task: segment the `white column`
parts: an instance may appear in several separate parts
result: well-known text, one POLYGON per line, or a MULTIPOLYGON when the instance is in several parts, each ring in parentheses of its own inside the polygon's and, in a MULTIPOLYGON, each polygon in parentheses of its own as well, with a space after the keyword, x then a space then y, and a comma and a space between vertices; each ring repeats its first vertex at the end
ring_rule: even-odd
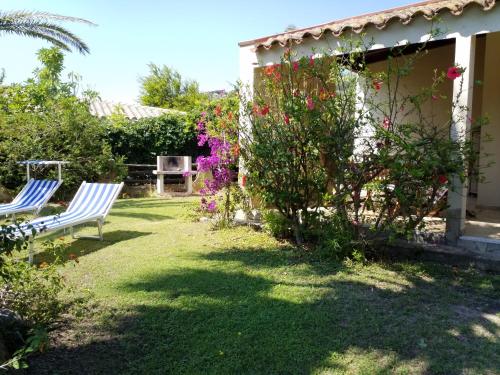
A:
POLYGON ((183 178, 185 178, 185 185, 186 191, 188 194, 192 194, 193 187, 192 184, 192 176, 191 172, 192 166, 192 160, 191 156, 184 156, 184 173, 190 172, 188 173, 190 174, 183 178))
MULTIPOLYGON (((451 139, 458 141, 466 141, 470 136, 470 122, 472 107, 474 76, 475 44, 475 36, 457 36, 455 47, 455 64, 465 69, 462 77, 455 80, 453 86, 453 99, 456 106, 453 115, 450 133, 451 139)), ((451 243, 455 243, 463 232, 465 225, 467 194, 467 181, 463 182, 456 176, 451 176, 451 181, 452 187, 448 194, 448 205, 446 221, 446 238, 451 243)))
MULTIPOLYGON (((241 89, 247 100, 251 101, 253 99, 254 85, 254 75, 255 69, 258 65, 257 54, 253 46, 244 46, 240 48, 240 77, 241 89)), ((240 103, 240 125, 249 130, 251 125, 250 120, 245 114, 244 103, 240 103)), ((240 186, 242 182, 241 178, 245 171, 244 162, 242 156, 239 159, 239 172, 240 170, 239 180, 240 186)))
POLYGON ((157 193, 159 194, 163 194, 164 192, 164 182, 163 167, 162 158, 161 156, 157 156, 157 193))

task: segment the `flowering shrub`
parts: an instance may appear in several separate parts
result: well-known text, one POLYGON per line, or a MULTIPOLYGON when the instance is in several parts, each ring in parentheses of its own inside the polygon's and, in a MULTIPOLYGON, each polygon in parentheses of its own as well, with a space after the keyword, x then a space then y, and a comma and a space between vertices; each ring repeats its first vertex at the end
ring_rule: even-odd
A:
POLYGON ((472 172, 469 168, 474 157, 471 144, 462 137, 458 140, 450 139, 449 130, 453 119, 464 118, 467 109, 457 105, 457 98, 448 98, 443 93, 448 81, 461 78, 464 69, 454 66, 444 72, 434 71, 429 86, 409 92, 402 90, 403 84, 425 51, 425 45, 415 52, 407 52, 403 46, 390 51, 384 69, 376 69, 366 60, 369 47, 355 41, 345 41, 335 57, 332 51, 300 57, 290 48, 285 51, 280 64, 265 67, 258 72, 253 98, 241 92, 242 109, 245 115, 240 128, 241 150, 248 176, 248 187, 269 205, 277 209, 290 223, 297 242, 322 237, 316 229, 334 216, 335 229, 342 228, 352 239, 353 243, 375 239, 380 233, 390 230, 394 233, 409 234, 423 224, 423 218, 441 205, 449 185, 447 176, 457 176, 463 180, 472 172), (450 111, 445 121, 437 120, 431 104, 437 100, 450 100, 450 111))
POLYGON ((198 136, 198 146, 201 147, 208 145, 210 152, 208 156, 200 156, 196 159, 198 172, 211 172, 212 178, 204 180, 204 187, 199 191, 202 195, 201 204, 201 208, 211 214, 220 213, 222 222, 229 223, 231 212, 231 186, 236 175, 236 169, 239 153, 239 149, 237 127, 238 122, 237 101, 229 99, 224 102, 217 103, 214 107, 203 113, 197 125, 198 136))

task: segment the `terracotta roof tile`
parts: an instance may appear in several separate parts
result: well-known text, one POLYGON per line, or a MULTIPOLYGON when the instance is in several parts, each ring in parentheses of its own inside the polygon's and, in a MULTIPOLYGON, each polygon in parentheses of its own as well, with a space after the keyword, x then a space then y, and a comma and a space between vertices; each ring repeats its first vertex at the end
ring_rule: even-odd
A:
POLYGON ((331 33, 335 36, 339 36, 347 30, 351 30, 356 33, 360 33, 371 24, 378 29, 383 29, 391 22, 397 20, 405 25, 410 23, 414 19, 419 16, 423 16, 426 20, 431 20, 437 15, 445 11, 457 16, 461 15, 464 9, 469 6, 475 5, 480 7, 486 11, 491 9, 495 6, 496 0, 431 0, 391 9, 335 21, 315 26, 292 31, 252 40, 239 43, 240 46, 249 46, 253 45, 256 48, 262 47, 268 49, 277 44, 283 47, 292 42, 299 44, 307 37, 311 37, 315 39, 319 39, 327 33, 331 33))

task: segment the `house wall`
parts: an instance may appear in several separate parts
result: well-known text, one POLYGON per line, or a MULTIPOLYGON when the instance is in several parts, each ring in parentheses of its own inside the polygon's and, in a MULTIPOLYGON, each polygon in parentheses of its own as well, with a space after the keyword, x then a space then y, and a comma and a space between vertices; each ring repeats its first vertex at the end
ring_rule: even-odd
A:
POLYGON ((485 181, 478 184, 478 195, 477 204, 481 206, 490 207, 500 207, 500 98, 500 75, 498 72, 500 65, 500 33, 491 33, 486 36, 486 41, 484 59, 484 79, 482 91, 482 115, 489 119, 489 123, 481 129, 481 154, 480 163, 485 181), (491 141, 486 139, 491 136, 491 141), (486 166, 492 162, 492 165, 486 166))
MULTIPOLYGON (((477 7, 468 7, 461 16, 457 17, 445 12, 437 25, 443 33, 431 39, 447 39, 489 33, 485 40, 484 53, 481 52, 481 45, 477 45, 476 56, 475 80, 480 79, 484 68, 484 84, 482 88, 475 87, 472 108, 472 116, 485 115, 489 116, 490 124, 482 129, 479 137, 475 138, 481 153, 497 154, 498 163, 484 168, 492 158, 481 157, 480 163, 483 167, 484 181, 473 185, 472 192, 478 192, 478 205, 500 207, 500 194, 498 186, 500 186, 500 96, 497 91, 500 86, 500 75, 497 71, 500 64, 500 9, 498 5, 487 13, 477 7), (485 142, 487 135, 492 136, 493 141, 485 142)), ((418 17, 408 25, 395 22, 381 31, 370 25, 364 31, 363 38, 367 41, 375 40, 376 44, 371 49, 377 49, 399 45, 429 41, 431 24, 422 17, 418 17)), ((406 89, 410 91, 429 85, 433 69, 445 70, 454 63, 454 46, 448 46, 433 50, 417 64, 415 71, 405 82, 406 89)), ((274 46, 268 50, 261 48, 254 50, 252 45, 242 45, 240 49, 240 77, 244 83, 253 89, 255 67, 278 63, 284 51, 282 47, 274 46)), ((292 46, 294 50, 299 56, 309 56, 314 47, 316 54, 335 54, 342 40, 327 32, 321 39, 307 38, 300 44, 292 46)), ((452 94, 452 85, 450 81, 442 91, 448 99, 440 99, 431 104, 430 113, 435 116, 435 122, 446 123, 449 116, 452 94)), ((359 37, 359 34, 346 32, 343 36, 347 38, 350 36, 359 37)), ((383 69, 383 62, 377 67, 383 69)))
MULTIPOLYGON (((429 88, 432 84, 435 71, 439 72, 446 72, 449 67, 453 65, 455 48, 452 44, 429 50, 428 53, 421 53, 417 59, 412 65, 413 69, 409 75, 400 79, 400 87, 398 91, 401 96, 415 95, 419 93, 424 89, 429 88)), ((442 128, 447 132, 451 115, 451 109, 453 86, 452 81, 446 80, 439 88, 440 96, 435 100, 428 100, 422 107, 425 117, 429 124, 435 125, 442 128)), ((370 65, 370 69, 376 72, 382 72, 387 71, 389 62, 385 61, 381 61, 370 65)), ((386 87, 382 87, 381 92, 377 94, 381 96, 381 102, 387 102, 387 97, 388 93, 386 87)), ((415 114, 402 119, 405 121, 419 121, 415 114)), ((392 64, 404 65, 404 57, 398 57, 392 64)), ((407 108, 402 110, 403 113, 409 109, 407 108)))

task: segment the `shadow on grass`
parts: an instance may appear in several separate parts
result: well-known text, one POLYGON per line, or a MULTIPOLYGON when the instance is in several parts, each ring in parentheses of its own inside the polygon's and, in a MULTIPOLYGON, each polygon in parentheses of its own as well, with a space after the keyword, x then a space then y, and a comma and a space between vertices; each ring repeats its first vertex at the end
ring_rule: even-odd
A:
MULTIPOLYGON (((100 241, 96 239, 87 239, 83 238, 73 241, 70 246, 67 246, 62 254, 60 254, 61 258, 60 260, 64 262, 70 260, 70 254, 75 255, 78 257, 86 255, 95 252, 112 245, 118 242, 131 240, 140 237, 150 235, 152 232, 127 231, 119 230, 108 232, 109 233, 104 232, 104 240, 100 241)), ((55 257, 54 253, 48 250, 43 250, 35 255, 35 262, 39 264, 45 262, 50 263, 54 261, 55 257)), ((49 239, 54 239, 54 236, 46 238, 49 239)), ((38 240, 39 244, 43 239, 38 240)))
POLYGON ((426 276, 400 269, 405 276, 400 282, 384 283, 383 278, 367 276, 359 277, 342 266, 329 263, 311 262, 297 254, 244 249, 206 254, 213 267, 176 269, 167 273, 145 274, 140 281, 117 286, 129 297, 137 301, 136 305, 113 315, 99 330, 109 336, 110 356, 87 361, 92 350, 107 352, 106 343, 57 347, 40 359, 42 368, 33 363, 32 373, 52 373, 42 371, 47 362, 55 358, 52 369, 73 369, 67 373, 106 373, 111 367, 115 373, 258 374, 306 374, 325 371, 378 374, 400 370, 410 373, 462 373, 465 369, 471 373, 495 373, 500 366, 500 353, 498 349, 498 315, 486 314, 481 306, 495 306, 496 296, 487 293, 481 297, 481 304, 472 289, 457 288, 452 277, 422 266, 426 276), (317 283, 299 283, 301 275, 293 274, 293 267, 298 265, 325 276, 327 267, 334 277, 317 283), (287 266, 293 277, 283 276, 287 266), (141 298, 146 298, 148 303, 141 303, 141 298))
POLYGON ((130 218, 141 219, 149 221, 155 221, 170 220, 174 219, 174 217, 167 215, 157 214, 146 212, 131 212, 115 210, 112 214, 114 216, 125 217, 130 218))
POLYGON ((170 208, 175 207, 189 206, 193 203, 189 202, 162 198, 147 198, 138 200, 132 199, 131 200, 127 199, 120 200, 115 203, 114 207, 119 209, 122 208, 157 208, 166 207, 170 208))

